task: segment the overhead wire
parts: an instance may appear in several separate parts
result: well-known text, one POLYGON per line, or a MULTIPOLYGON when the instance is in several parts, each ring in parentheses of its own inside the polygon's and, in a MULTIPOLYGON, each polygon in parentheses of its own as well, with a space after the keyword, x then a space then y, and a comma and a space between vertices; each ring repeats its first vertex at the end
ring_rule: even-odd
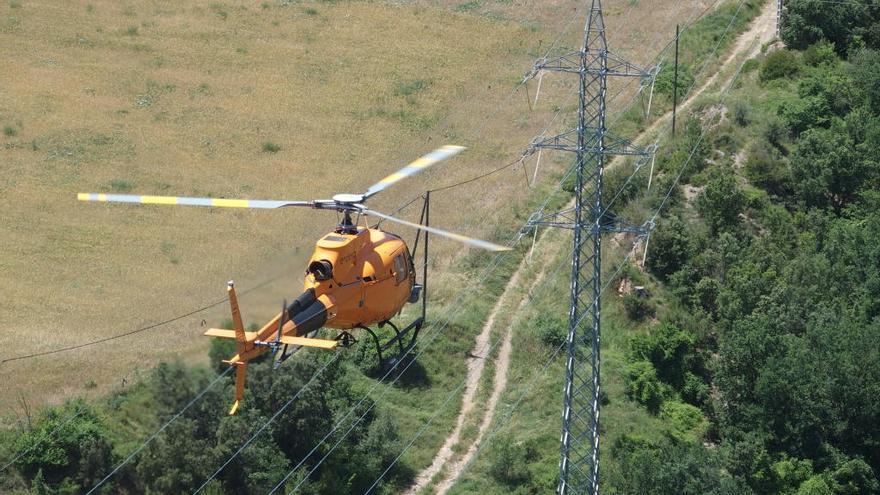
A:
MULTIPOLYGON (((109 337, 74 345, 30 354, 1 359, 0 364, 25 359, 43 356, 82 348, 122 338, 156 328, 205 311, 226 302, 225 298, 186 313, 127 332, 109 337)), ((431 189, 430 192, 437 192, 456 187, 481 179, 520 163, 521 159, 507 163, 500 167, 458 183, 431 189)), ((514 89, 486 118, 475 134, 479 135, 487 122, 499 111, 501 106, 525 83, 521 82, 516 85, 514 89)), ((573 21, 578 16, 572 15, 564 30, 557 37, 545 53, 545 57, 553 50, 558 42, 570 27, 573 21)), ((422 195, 417 195, 396 208, 393 214, 398 213, 419 199, 422 195)), ((239 293, 242 294, 257 289, 281 278, 281 275, 267 280, 254 287, 239 293)), ((559 114, 558 110, 550 123, 554 121, 559 114)), ((612 99, 616 98, 623 90, 620 90, 612 99)))
MULTIPOLYGON (((434 413, 422 426, 403 449, 364 493, 370 493, 391 469, 412 446, 415 442, 426 430, 462 387, 466 384, 467 377, 454 389, 453 389, 437 410, 434 413)), ((561 343, 543 367, 544 372, 546 370, 564 346, 566 343, 561 343)), ((634 175, 638 170, 637 168, 620 188, 614 198, 616 200, 627 186, 634 175)), ((632 250, 620 265, 610 279, 612 280, 632 255, 632 250)), ((497 339, 495 343, 485 355, 490 355, 501 339, 497 339)), ((604 292, 611 280, 601 289, 604 292)), ((657 56, 661 56, 665 48, 657 56)), ((610 208, 609 204, 605 211, 610 208)), ((555 279, 555 274, 551 279, 555 279)), ((542 370, 541 375, 544 375, 542 370)), ((667 44, 667 47, 671 45, 667 44)), ((623 91, 623 88, 619 93, 623 91)), ((582 318, 586 315, 582 315, 582 318)))
POLYGON ((174 422, 193 405, 201 399, 208 391, 231 371, 234 367, 229 367, 220 374, 203 389, 180 410, 169 419, 157 430, 135 449, 108 474, 89 490, 85 495, 90 495, 114 475, 169 426, 174 422))
POLYGON ((74 413, 60 423, 55 425, 50 431, 46 432, 42 438, 35 442, 29 447, 20 451, 10 460, 0 468, 0 472, 4 472, 8 468, 14 464, 19 459, 30 452, 45 441, 51 439, 57 431, 59 431, 85 412, 87 408, 84 404, 81 404, 74 413))
MULTIPOLYGON (((54 354, 83 348, 130 336, 160 327, 199 313, 220 305, 227 301, 225 298, 186 313, 155 323, 120 334, 79 344, 26 355, 17 356, 0 360, 0 364, 20 360, 54 354)), ((180 416, 179 414, 174 417, 144 443, 144 444, 103 480, 100 482, 98 486, 111 477, 121 466, 128 462, 131 458, 151 441, 175 419, 180 416)), ((254 290, 277 280, 282 277, 278 276, 265 281, 257 286, 240 293, 242 294, 254 290)), ((552 44, 548 51, 552 50, 555 45, 564 34, 570 26, 574 17, 571 18, 563 32, 559 34, 552 44)), ((421 196, 416 196, 396 209, 395 214, 402 210, 416 201, 421 196)), ((482 126, 478 129, 477 134, 481 132, 485 124, 495 114, 499 111, 500 107, 504 102, 495 107, 495 109, 487 118, 482 126)), ((82 408, 66 420, 64 424, 68 423, 81 414, 86 409, 82 408)), ((26 452, 22 452, 2 468, 5 469, 11 465, 26 452)), ((184 410, 189 407, 202 396, 205 391, 194 399, 184 410)), ((505 100, 509 99, 516 90, 515 88, 505 100)), ((320 371, 312 377, 309 383, 320 373, 320 371)), ((291 399, 288 404, 294 402, 291 399)), ((246 447, 249 441, 242 448, 246 447)), ((229 371, 228 368, 224 375, 229 371)))
MULTIPOLYGON (((130 336, 136 334, 155 329, 197 314, 218 306, 228 301, 226 297, 191 311, 159 322, 154 323, 123 333, 79 344, 23 355, 7 358, 0 360, 0 364, 26 359, 54 354, 83 348, 130 336)), ((242 295, 263 287, 283 277, 283 275, 278 275, 262 282, 261 283, 246 290, 240 292, 242 295)))
MULTIPOLYGON (((510 419, 523 399, 529 394, 537 381, 546 371, 560 350, 562 346, 560 346, 547 362, 543 365, 540 371, 534 375, 531 381, 526 387, 524 391, 513 404, 510 410, 504 418, 496 425, 483 442, 478 445, 475 454, 462 470, 462 472, 468 468, 483 448, 500 429, 503 428, 510 419)), ((677 185, 683 173, 694 155, 706 133, 705 128, 704 130, 688 157, 683 163, 678 175, 663 201, 657 208, 651 218, 653 222, 662 211, 672 191, 677 185)), ((601 289, 603 293, 615 279, 617 275, 633 255, 634 250, 631 249, 619 265, 616 271, 606 282, 601 289)), ((727 87, 720 97, 723 102, 734 83, 741 73, 742 69, 742 64, 740 66, 727 87)))
MULTIPOLYGON (((405 447, 401 453, 389 464, 385 470, 364 493, 370 493, 387 473, 400 459, 404 453, 408 450, 427 428, 434 419, 438 416, 440 412, 448 403, 455 394, 464 384, 464 381, 452 391, 440 407, 425 423, 422 427, 405 447)), ((561 350, 565 343, 562 343, 544 365, 540 373, 536 375, 531 384, 527 387, 526 391, 518 400, 510 414, 514 411, 516 407, 525 395, 530 391, 531 387, 538 377, 543 375, 543 374, 561 350)), ((635 250, 631 249, 627 254, 614 273, 605 283, 600 292, 604 292, 617 275, 629 260, 635 250)), ((728 31, 740 9, 737 9, 730 23, 713 51, 707 58, 714 56, 715 53, 720 45, 721 41, 728 31)), ((638 167, 630 176, 618 191, 611 203, 618 198, 623 189, 626 188, 634 174, 638 172, 638 167)), ((665 199, 651 218, 652 223, 653 222, 665 204, 665 199)), ((672 188, 674 188, 681 176, 681 172, 667 195, 667 199, 671 193, 672 188)), ((686 166, 699 144, 697 143, 691 153, 691 155, 685 163, 686 166)), ((611 204, 609 204, 603 211, 602 215, 610 209, 611 204)), ((484 442, 478 447, 478 451, 486 443, 484 442)), ((476 456, 476 455, 468 462, 468 466, 476 456)), ((744 0, 740 4, 740 8, 743 6, 744 0)), ((732 81, 728 89, 732 87, 732 81)), ((586 314, 581 316, 581 320, 586 314)), ((734 79, 737 77, 735 74, 734 79)), ((488 442, 489 437, 487 437, 488 442)))
POLYGON ((327 360, 323 366, 297 391, 295 395, 286 402, 243 444, 206 480, 193 493, 200 493, 207 485, 213 479, 231 462, 259 436, 268 426, 292 404, 294 403, 305 390, 309 388, 316 378, 324 372, 329 366, 337 361, 343 355, 337 352, 332 358, 327 360))
MULTIPOLYGON (((430 425, 446 407, 449 403, 467 383, 468 379, 467 376, 453 389, 452 389, 440 406, 436 408, 434 412, 411 439, 403 449, 364 493, 368 493, 372 491, 390 470, 400 459, 405 453, 426 430, 430 425)), ((551 288, 549 281, 554 281, 562 272, 560 268, 570 266, 569 260, 562 260, 553 270, 552 274, 544 279, 541 295, 546 295, 551 288)), ((491 355, 504 339, 500 336, 491 344, 487 342, 483 349, 478 354, 483 356, 484 359, 491 355)), ((520 313, 533 302, 539 298, 533 294, 528 294, 525 303, 516 310, 520 313)))
MULTIPOLYGON (((389 375, 412 351, 411 347, 384 376, 377 381, 355 406, 349 409, 345 416, 325 435, 323 439, 292 468, 273 491, 277 490, 309 457, 337 430, 341 427, 343 422, 389 375)), ((427 341, 408 362, 391 384, 395 383, 418 358, 421 354, 425 352, 443 332, 451 322, 453 318, 447 318, 445 322, 431 333, 427 341)), ((504 253, 498 253, 483 270, 477 284, 472 284, 467 289, 475 289, 483 282, 503 257, 504 253)), ((548 194, 540 208, 545 208, 551 199, 558 193, 570 174, 575 170, 574 164, 559 181, 555 189, 548 194)), ((357 423, 355 423, 310 471, 309 476, 329 455, 352 430, 357 423)), ((455 308, 456 313, 464 310, 465 306, 457 303, 470 293, 466 290, 461 291, 451 307, 455 308)), ((521 228, 512 238, 508 245, 515 245, 525 234, 521 228)))
MULTIPOLYGON (((274 420, 275 415, 268 421, 238 450, 207 480, 203 484, 203 485, 193 493, 199 493, 207 484, 209 482, 221 472, 223 468, 243 450, 246 446, 252 442, 254 438, 262 432, 269 423, 274 420)), ((555 44, 558 42, 570 26, 576 16, 572 16, 569 20, 565 28, 562 33, 560 33, 548 49, 547 53, 554 49, 555 44)), ((405 202, 399 206, 395 211, 395 215, 418 200, 421 196, 419 195, 405 202)), ((484 126, 487 121, 491 119, 492 116, 497 113, 501 106, 505 102, 501 102, 495 109, 485 120, 484 123, 476 132, 477 136, 481 133, 484 126)), ((508 100, 522 84, 521 82, 504 100, 508 100)), ((551 124, 558 117, 559 113, 557 110, 555 117, 551 120, 551 124)), ((505 168, 509 167, 509 165, 500 169, 496 170, 496 172, 505 168)), ((472 182, 478 179, 473 179, 468 182, 472 182)), ((481 176, 480 178, 490 175, 491 174, 481 176)), ((427 263, 427 259, 423 262, 427 263)), ((519 160, 514 163, 514 164, 519 162, 519 160)), ((389 373, 394 369, 392 368, 389 373)), ((382 379, 378 382, 381 383, 382 379)), ((442 189, 448 189, 448 187, 442 189)), ((497 255, 495 259, 498 259, 497 255)), ((386 377, 388 374, 386 372, 386 377)))
MULTIPOLYGON (((102 339, 64 348, 55 349, 38 353, 30 354, 31 355, 16 356, 12 358, 8 358, 1 361, 0 362, 1 363, 40 356, 77 349, 125 337, 142 332, 168 324, 217 306, 226 301, 223 299, 185 314, 160 322, 136 329, 132 331, 102 339)), ((128 460, 154 438, 181 414, 205 393, 208 389, 204 390, 179 413, 165 424, 162 428, 149 438, 147 442, 143 445, 127 459, 123 462, 128 462, 128 460)), ((473 178, 463 183, 472 182, 481 178, 485 177, 503 169, 519 163, 520 159, 516 161, 497 169, 487 174, 484 174, 479 177, 473 178)), ((254 290, 276 280, 281 277, 274 277, 248 290, 254 290)), ((396 210, 398 212, 415 202, 420 197, 417 196, 396 210)), ((464 185, 463 184, 456 184, 444 187, 438 190, 448 189, 460 185, 464 185)), ((107 479, 115 473, 121 465, 120 465, 106 478, 101 483, 107 479)), ((221 377, 227 373, 230 370, 228 368, 221 377)), ((219 378, 208 387, 213 386, 219 378)), ((494 113, 497 113, 498 109, 496 106, 496 109, 494 113)), ((72 420, 74 418, 69 418, 68 421, 72 420)), ((561 33, 557 40, 561 38, 561 33)), ((483 126, 477 131, 481 131, 483 126)), ((570 19, 569 24, 570 25, 572 21, 570 19)), ((552 50, 552 46, 548 51, 552 50)), ((9 463, 4 469, 10 465, 9 463)), ((315 375, 311 378, 314 379, 315 375)), ((82 413, 78 412, 77 415, 82 413)))
MULTIPOLYGON (((310 452, 305 456, 303 458, 293 469, 291 469, 281 482, 272 490, 272 494, 299 468, 312 454, 337 428, 333 428, 335 429, 330 431, 320 443, 310 452)), ((337 442, 324 456, 309 472, 303 479, 297 487, 303 483, 314 471, 329 455, 341 442, 359 422, 360 421, 355 421, 349 429, 337 442)), ((540 212, 543 208, 547 204, 546 200, 544 204, 539 210, 540 212)), ((565 180, 565 176, 561 182, 560 180, 560 186, 565 180)), ((355 409, 353 407, 349 412, 349 413, 355 409)), ((337 425, 337 427, 341 424, 341 420, 337 425)), ((346 414, 346 419, 349 414, 346 414)), ((570 168, 569 173, 572 172, 570 168)), ((383 377, 382 379, 383 381, 385 377, 383 377)), ((369 395, 369 391, 367 395, 369 395)), ((381 379, 380 381, 381 384, 381 379)))

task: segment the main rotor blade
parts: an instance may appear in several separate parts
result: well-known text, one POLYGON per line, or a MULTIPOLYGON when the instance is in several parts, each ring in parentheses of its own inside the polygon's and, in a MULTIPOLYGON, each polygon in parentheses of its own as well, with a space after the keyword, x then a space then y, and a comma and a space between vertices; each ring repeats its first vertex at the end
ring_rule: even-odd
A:
POLYGON ((181 197, 139 195, 129 195, 94 193, 78 193, 76 198, 80 201, 95 202, 110 202, 140 204, 176 205, 213 207, 251 208, 272 209, 290 206, 314 206, 314 202, 306 201, 286 201, 234 199, 210 198, 181 197))
POLYGON ((362 213, 366 215, 372 215, 393 222, 414 228, 425 230, 431 233, 445 237, 476 247, 492 251, 509 251, 511 248, 498 245, 490 242, 472 238, 433 227, 430 227, 400 219, 373 210, 363 209, 362 213))
POLYGON ((451 145, 446 145, 419 158, 408 165, 371 186, 363 196, 364 199, 374 195, 399 181, 425 169, 441 161, 451 158, 465 149, 463 146, 451 145))

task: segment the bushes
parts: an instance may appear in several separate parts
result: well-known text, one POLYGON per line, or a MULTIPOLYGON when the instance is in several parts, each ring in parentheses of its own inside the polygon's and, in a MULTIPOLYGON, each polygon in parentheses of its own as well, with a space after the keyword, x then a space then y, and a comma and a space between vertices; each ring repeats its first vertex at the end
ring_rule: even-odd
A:
POLYGON ((782 78, 787 78, 796 75, 799 69, 799 62, 798 57, 794 52, 783 49, 774 51, 767 55, 763 62, 759 71, 759 78, 761 82, 766 82, 782 78))
POLYGON ((630 363, 626 368, 625 375, 627 397, 643 405, 651 412, 655 414, 659 412, 660 407, 664 401, 672 395, 672 389, 666 384, 661 382, 653 365, 647 361, 642 360, 630 363))
POLYGON ((808 0, 789 0, 786 4, 786 8, 781 28, 781 36, 786 45, 794 49, 804 49, 813 44, 822 40, 826 40, 833 44, 838 54, 844 55, 857 47, 880 48, 880 12, 869 6, 870 2, 863 0, 835 3, 815 2, 808 0))
POLYGON ((29 479, 39 478, 38 487, 41 483, 47 488, 54 487, 69 493, 83 492, 90 488, 102 478, 112 467, 116 460, 112 452, 112 447, 104 426, 98 418, 94 409, 82 402, 72 402, 61 408, 49 408, 33 429, 19 436, 15 443, 15 451, 25 453, 14 463, 22 475, 29 479))
POLYGON ((770 193, 779 196, 786 194, 790 188, 790 174, 788 166, 778 149, 765 142, 759 141, 749 150, 746 160, 744 170, 746 177, 754 184, 765 189, 770 193))
POLYGON ((828 207, 840 207, 851 202, 865 177, 859 169, 860 160, 855 154, 852 141, 847 135, 836 130, 826 129, 810 129, 799 139, 797 152, 792 156, 791 163, 793 186, 797 196, 809 206, 828 207))
POLYGON ((852 82, 858 93, 863 105, 872 110, 875 115, 880 114, 880 51, 870 50, 861 50, 850 58, 851 65, 849 71, 852 82))
POLYGON ((682 220, 677 217, 670 218, 661 220, 658 226, 651 235, 651 242, 646 263, 650 271, 662 279, 666 279, 683 267, 689 260, 694 252, 694 248, 689 230, 682 220))
POLYGON ((623 300, 623 304, 628 317, 634 321, 639 322, 650 316, 653 316, 655 312, 653 305, 649 302, 648 298, 639 295, 635 293, 631 293, 624 296, 623 300))
MULTIPOLYGON (((668 64, 662 67, 661 71, 657 75, 654 88, 657 93, 667 95, 672 99, 673 95, 673 88, 675 81, 674 65, 668 64)), ((685 64, 679 64, 677 87, 678 101, 681 101, 692 87, 695 79, 689 66, 685 64)))
POLYGON ((697 199, 697 208, 703 216, 712 234, 730 230, 739 223, 739 214, 743 211, 745 204, 745 197, 739 188, 732 172, 727 169, 712 169, 710 178, 703 192, 697 199))
POLYGON ((496 439, 496 446, 491 452, 491 456, 489 460, 489 473, 496 480, 507 485, 515 485, 523 482, 528 479, 528 471, 526 467, 528 459, 528 452, 525 446, 522 442, 515 442, 511 436, 507 435, 496 439))

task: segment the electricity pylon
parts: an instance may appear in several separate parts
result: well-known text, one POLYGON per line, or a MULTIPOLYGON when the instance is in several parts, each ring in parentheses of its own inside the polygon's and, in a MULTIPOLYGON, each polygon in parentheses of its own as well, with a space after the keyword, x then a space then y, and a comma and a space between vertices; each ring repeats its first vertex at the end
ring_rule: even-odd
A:
POLYGON ((650 159, 657 147, 639 148, 628 141, 609 132, 606 128, 606 94, 608 77, 652 77, 655 73, 635 66, 608 52, 601 4, 601 0, 592 0, 585 27, 583 47, 578 51, 540 60, 526 78, 532 77, 544 70, 576 74, 579 78, 579 95, 578 124, 575 129, 533 143, 533 149, 545 148, 576 153, 577 168, 574 206, 558 212, 537 214, 529 222, 530 227, 549 226, 573 229, 574 233, 567 354, 562 423, 560 472, 557 493, 562 494, 599 494, 600 330, 601 254, 601 233, 607 231, 622 231, 643 234, 645 229, 614 220, 603 210, 602 193, 605 157, 611 155, 628 155, 638 157, 637 168, 650 159))

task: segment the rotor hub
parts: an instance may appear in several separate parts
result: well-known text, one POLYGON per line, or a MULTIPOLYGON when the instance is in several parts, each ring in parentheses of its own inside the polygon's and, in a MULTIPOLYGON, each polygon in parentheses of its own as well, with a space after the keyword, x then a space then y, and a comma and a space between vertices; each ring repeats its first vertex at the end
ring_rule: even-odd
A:
POLYGON ((332 199, 338 203, 347 204, 356 204, 361 202, 365 199, 363 194, 352 194, 344 193, 334 195, 332 199))

